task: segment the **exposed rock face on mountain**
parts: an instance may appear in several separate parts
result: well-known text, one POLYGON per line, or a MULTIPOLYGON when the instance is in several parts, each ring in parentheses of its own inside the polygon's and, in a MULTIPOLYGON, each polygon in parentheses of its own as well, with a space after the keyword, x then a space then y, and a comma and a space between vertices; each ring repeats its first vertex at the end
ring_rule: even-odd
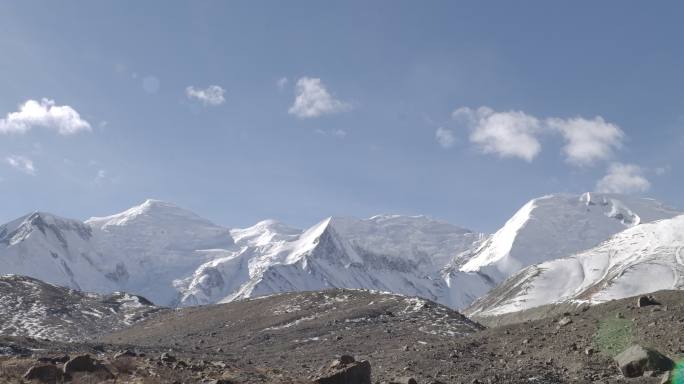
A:
POLYGON ((479 316, 492 316, 532 308, 543 305, 567 302, 587 303, 598 303, 665 289, 684 289, 684 214, 673 218, 632 227, 614 236, 596 247, 572 256, 549 261, 528 267, 517 273, 475 303, 467 312, 479 316))
POLYGON ((126 327, 144 319, 160 310, 142 297, 123 293, 117 293, 106 295, 89 294, 45 283, 39 280, 22 276, 6 275, 0 277, 0 334, 4 335, 37 337, 65 341, 84 340, 105 332, 126 327))

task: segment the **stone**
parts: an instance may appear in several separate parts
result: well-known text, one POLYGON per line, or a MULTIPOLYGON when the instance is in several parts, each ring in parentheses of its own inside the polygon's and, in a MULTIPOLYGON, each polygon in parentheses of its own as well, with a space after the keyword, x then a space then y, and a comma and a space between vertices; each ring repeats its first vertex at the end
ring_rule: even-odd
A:
POLYGON ((177 362, 176 361, 176 357, 166 352, 163 352, 160 357, 160 361, 167 363, 177 362))
POLYGON ((77 372, 95 372, 95 360, 86 354, 87 355, 80 355, 73 358, 66 362, 63 368, 64 373, 69 374, 77 372))
POLYGON ((396 379, 389 382, 389 384, 418 384, 416 380, 414 378, 410 377, 403 377, 396 379))
POLYGON ((355 358, 353 356, 347 355, 342 355, 339 359, 339 361, 340 363, 345 365, 350 364, 355 362, 355 358))
POLYGON ((77 356, 71 359, 64 364, 63 369, 64 374, 68 375, 72 375, 75 373, 83 372, 96 373, 104 380, 114 378, 114 376, 105 365, 103 365, 86 354, 77 356))
POLYGON ((558 326, 562 327, 568 325, 572 323, 572 319, 571 318, 566 316, 566 317, 561 318, 558 322, 558 326))
POLYGON ((369 362, 364 360, 365 361, 355 362, 345 365, 341 364, 337 367, 333 368, 331 367, 326 371, 320 374, 319 377, 314 380, 314 383, 321 384, 371 384, 371 367, 369 362))
POLYGON ((660 384, 673 384, 672 382, 672 378, 673 376, 671 371, 669 371, 665 373, 661 378, 660 384))
POLYGON ((637 300, 637 307, 644 307, 654 305, 660 305, 660 303, 652 296, 640 296, 637 300))
POLYGON ((28 371, 24 374, 23 378, 27 380, 35 380, 39 382, 48 383, 52 383, 61 382, 63 379, 63 374, 61 370, 55 365, 50 364, 48 365, 35 365, 28 369, 28 371))
POLYGON ((637 345, 633 345, 614 357, 614 359, 623 375, 628 378, 643 376, 644 372, 648 371, 663 372, 670 371, 674 366, 673 361, 657 351, 637 345))
POLYGON ((127 357, 135 357, 138 355, 134 352, 129 350, 125 350, 115 354, 114 357, 116 359, 127 357))

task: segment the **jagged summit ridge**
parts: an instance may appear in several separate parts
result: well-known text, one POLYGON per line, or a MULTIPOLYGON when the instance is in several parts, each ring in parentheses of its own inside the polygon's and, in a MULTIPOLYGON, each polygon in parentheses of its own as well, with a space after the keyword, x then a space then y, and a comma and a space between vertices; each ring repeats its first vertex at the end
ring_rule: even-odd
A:
POLYGON ((423 297, 456 308, 464 308, 521 268, 589 249, 618 232, 651 221, 675 216, 678 212, 650 199, 590 193, 581 195, 550 195, 529 201, 499 231, 490 236, 424 216, 378 215, 365 219, 331 216, 303 231, 273 220, 265 220, 247 228, 225 228, 171 203, 151 199, 117 214, 89 219, 84 223, 41 213, 28 215, 0 227, 0 273, 14 273, 32 276, 53 283, 78 289, 103 293, 126 291, 144 296, 161 305, 182 306, 223 302, 275 293, 336 288, 362 288, 423 297))

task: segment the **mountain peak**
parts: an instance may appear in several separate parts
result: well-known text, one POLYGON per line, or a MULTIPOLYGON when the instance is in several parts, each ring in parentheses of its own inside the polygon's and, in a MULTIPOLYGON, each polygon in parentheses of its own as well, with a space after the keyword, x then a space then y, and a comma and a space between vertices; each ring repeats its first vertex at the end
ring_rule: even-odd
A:
POLYGON ((511 219, 477 250, 472 258, 460 268, 465 272, 480 271, 486 267, 496 280, 501 280, 524 267, 533 264, 579 252, 595 246, 612 235, 639 224, 673 217, 682 213, 655 200, 623 195, 588 192, 579 195, 567 194, 554 194, 532 199, 520 208, 511 219))
POLYGON ((102 227, 126 225, 140 220, 145 221, 152 219, 155 221, 173 221, 181 219, 196 222, 201 222, 207 225, 215 226, 211 222, 188 210, 181 208, 173 203, 155 199, 147 199, 141 204, 132 207, 122 212, 108 216, 100 217, 92 217, 86 221, 87 224, 102 227))

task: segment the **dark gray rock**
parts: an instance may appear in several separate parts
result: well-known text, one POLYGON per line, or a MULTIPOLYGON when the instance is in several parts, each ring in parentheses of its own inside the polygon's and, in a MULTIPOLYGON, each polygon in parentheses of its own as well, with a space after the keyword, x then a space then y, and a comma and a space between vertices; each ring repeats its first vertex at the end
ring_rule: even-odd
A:
POLYGON ((321 384, 371 384, 371 367, 368 361, 353 362, 349 364, 343 364, 338 359, 337 364, 334 364, 313 381, 314 383, 321 384))
POLYGON ((654 305, 660 305, 660 303, 652 296, 640 296, 637 300, 637 307, 644 307, 654 305))
POLYGON ((172 355, 166 352, 161 354, 160 359, 163 362, 168 363, 172 363, 177 361, 177 359, 172 355))
POLYGON ((114 357, 116 359, 127 357, 136 357, 137 355, 138 354, 130 350, 125 350, 115 354, 114 357))
POLYGON ((61 382, 63 378, 63 374, 61 370, 55 365, 50 364, 48 365, 39 365, 33 366, 24 374, 23 378, 29 380, 35 380, 44 383, 52 383, 61 382))
POLYGON ((97 373, 100 378, 105 379, 115 378, 114 376, 105 365, 100 363, 86 354, 77 356, 71 359, 64 364, 63 371, 65 375, 71 375, 84 372, 91 373, 97 373))
POLYGON ((626 377, 638 377, 643 375, 647 371, 663 372, 670 371, 674 366, 673 361, 657 351, 643 347, 639 345, 633 345, 616 356, 614 359, 622 373, 626 377))
POLYGON ((88 355, 80 355, 73 358, 66 362, 63 368, 64 373, 71 374, 77 372, 95 372, 96 362, 88 355))

